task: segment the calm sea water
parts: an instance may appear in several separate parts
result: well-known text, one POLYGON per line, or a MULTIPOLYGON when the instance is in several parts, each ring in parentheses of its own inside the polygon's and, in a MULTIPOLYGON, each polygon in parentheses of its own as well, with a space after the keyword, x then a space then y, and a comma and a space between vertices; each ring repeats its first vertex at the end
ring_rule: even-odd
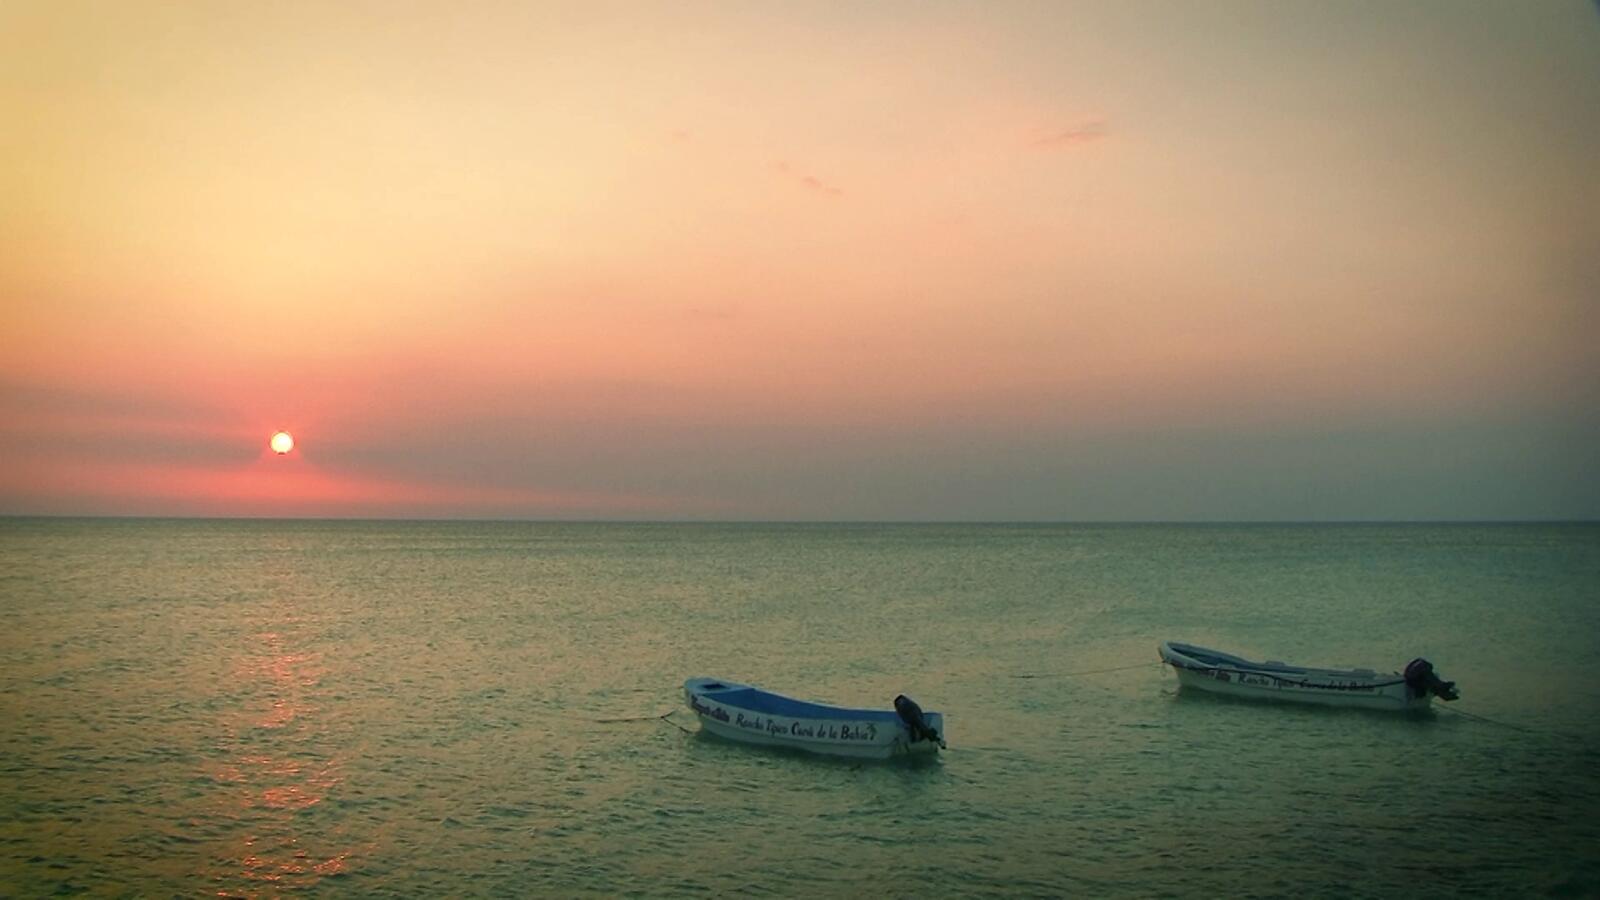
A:
POLYGON ((0 520, 0 894, 259 895, 305 892, 341 895, 1202 896, 1598 895, 1600 884, 1600 526, 903 526, 0 520), (887 705, 901 691, 946 714, 950 750, 929 765, 859 764, 753 749, 699 734, 681 702, 681 681, 705 673, 850 705, 887 705), (1165 638, 1312 664, 1396 667, 1421 654, 1463 687, 1460 710, 1412 716, 1244 703, 1179 692, 1155 655, 1165 638))

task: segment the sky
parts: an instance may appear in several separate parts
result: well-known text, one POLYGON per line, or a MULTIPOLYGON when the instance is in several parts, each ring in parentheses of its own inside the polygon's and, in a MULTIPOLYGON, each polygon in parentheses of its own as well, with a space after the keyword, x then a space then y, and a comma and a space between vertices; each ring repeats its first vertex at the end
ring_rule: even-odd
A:
POLYGON ((1595 519, 1600 516, 1600 15, 1592 2, 836 2, 98 3, 0 2, 0 514, 707 520, 1174 521, 1595 519), (267 448, 279 428, 296 437, 287 456, 267 448))

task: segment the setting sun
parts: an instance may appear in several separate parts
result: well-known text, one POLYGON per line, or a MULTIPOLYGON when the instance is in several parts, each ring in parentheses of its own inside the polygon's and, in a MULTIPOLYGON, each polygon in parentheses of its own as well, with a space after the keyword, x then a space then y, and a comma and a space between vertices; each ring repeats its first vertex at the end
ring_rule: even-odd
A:
POLYGON ((284 431, 279 431, 270 438, 269 444, 272 450, 279 455, 283 455, 288 453, 294 448, 294 440, 288 432, 284 431))

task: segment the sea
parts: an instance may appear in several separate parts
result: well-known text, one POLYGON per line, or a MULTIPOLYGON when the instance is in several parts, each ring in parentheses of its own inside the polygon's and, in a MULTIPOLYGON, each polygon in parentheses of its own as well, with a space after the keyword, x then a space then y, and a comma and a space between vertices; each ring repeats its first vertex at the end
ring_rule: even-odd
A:
POLYGON ((0 520, 0 895, 184 897, 1495 897, 1600 895, 1600 524, 1041 525, 1037 524, 664 524, 11 518, 0 520), (839 760, 736 744, 701 732, 682 695, 684 679, 707 674, 810 699, 887 709, 900 692, 945 715, 947 750, 922 763, 839 760), (1417 715, 1256 703, 1179 690, 1156 650, 1167 639, 1301 664, 1396 669, 1423 655, 1462 697, 1417 715))

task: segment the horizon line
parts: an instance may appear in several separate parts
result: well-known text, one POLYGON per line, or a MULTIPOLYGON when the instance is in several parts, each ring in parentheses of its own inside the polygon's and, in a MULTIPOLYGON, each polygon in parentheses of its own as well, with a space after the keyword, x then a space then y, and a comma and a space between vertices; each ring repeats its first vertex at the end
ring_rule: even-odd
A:
POLYGON ((382 523, 598 525, 894 525, 917 526, 981 525, 1082 526, 1240 526, 1263 525, 1298 526, 1332 525, 1600 525, 1600 518, 1546 518, 1374 519, 1352 518, 1305 519, 886 519, 838 519, 816 518, 773 519, 750 518, 730 519, 702 518, 652 519, 615 518, 387 516, 220 516, 198 515, 0 513, 0 520, 256 522, 269 523, 382 523))

